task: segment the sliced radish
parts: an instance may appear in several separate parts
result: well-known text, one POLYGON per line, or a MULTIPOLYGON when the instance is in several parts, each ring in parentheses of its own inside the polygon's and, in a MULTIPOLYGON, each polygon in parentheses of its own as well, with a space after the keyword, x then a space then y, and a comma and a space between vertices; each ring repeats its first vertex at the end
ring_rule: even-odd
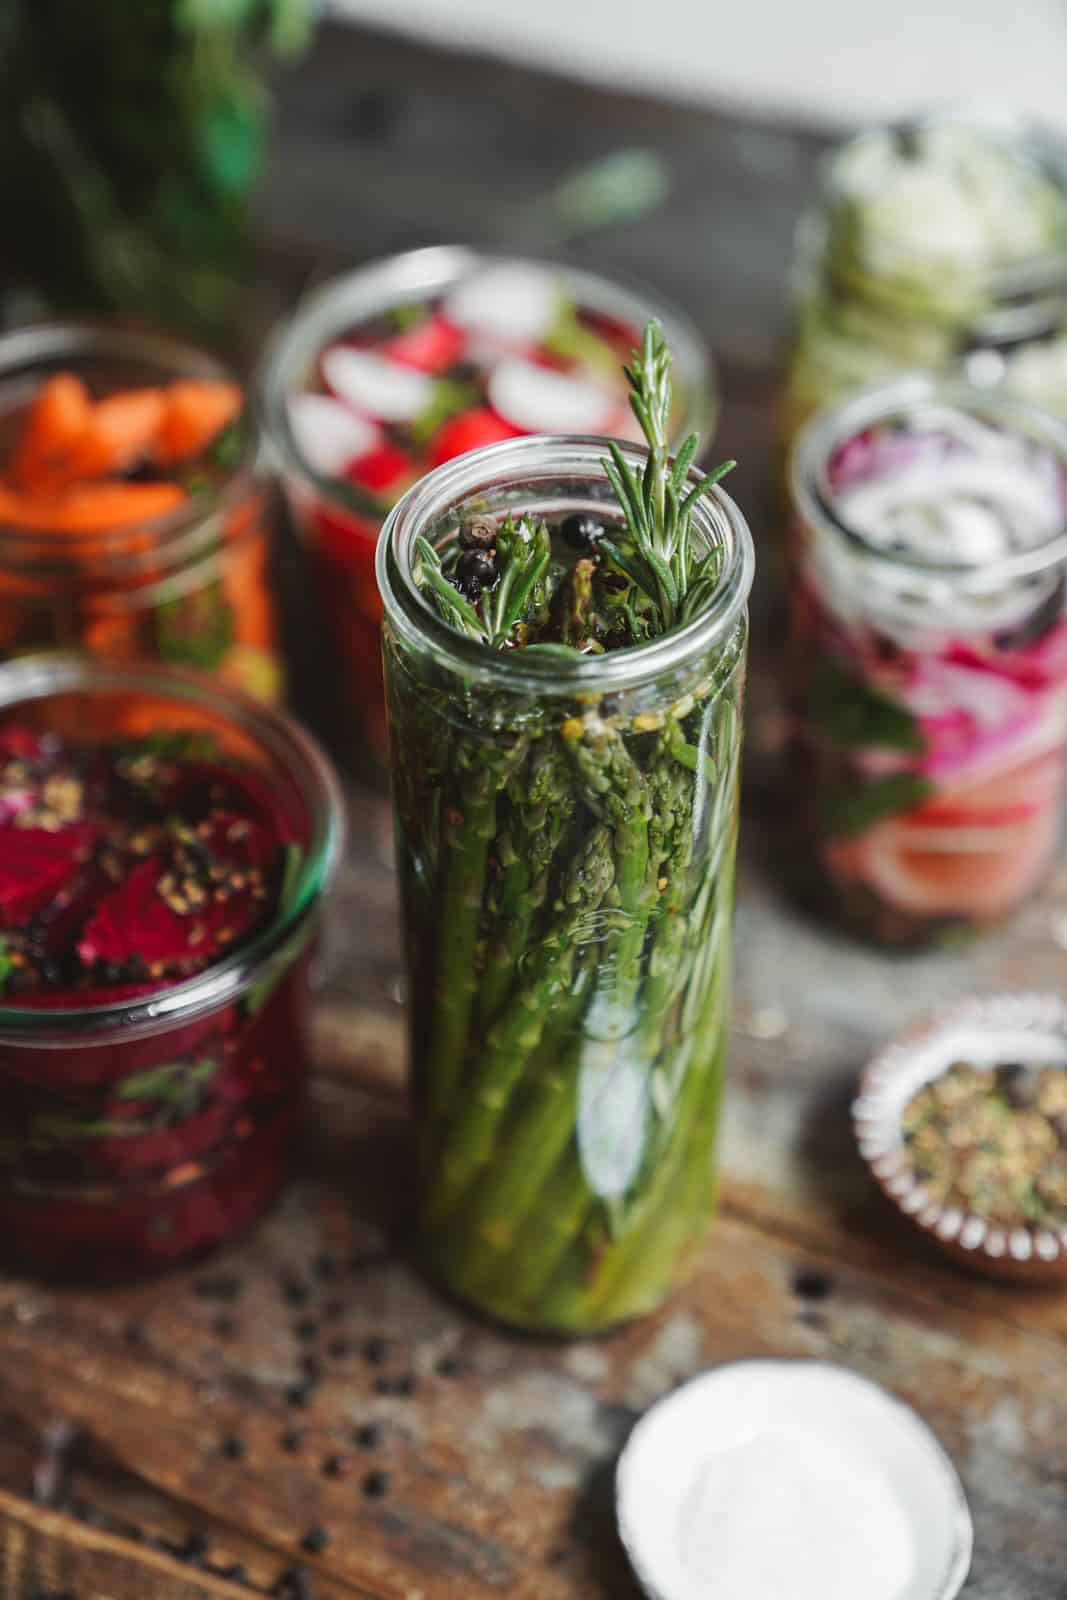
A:
POLYGON ((458 284, 444 301, 447 319, 461 328, 514 342, 539 341, 549 332, 559 313, 564 298, 556 279, 535 267, 517 263, 485 267, 458 284))
POLYGON ((405 452, 386 440, 373 450, 348 464, 344 475, 352 482, 374 493, 382 493, 391 489, 409 475, 412 469, 412 461, 405 452))
POLYGON ((299 452, 314 471, 326 476, 340 476, 350 461, 376 448, 380 439, 379 429, 374 424, 331 397, 314 393, 302 393, 291 397, 288 408, 290 424, 299 452))
POLYGON ((489 409, 479 408, 454 416, 439 429, 431 443, 429 455, 431 465, 435 466, 469 451, 516 436, 517 430, 489 409))
POLYGON ((320 361, 324 380, 337 397, 360 413, 384 422, 412 422, 430 407, 434 392, 433 379, 427 374, 390 360, 380 354, 337 345, 325 352, 320 361))
POLYGON ((585 377, 557 372, 529 361, 516 359, 503 362, 494 369, 488 381, 488 394, 493 407, 509 422, 529 433, 599 433, 615 415, 616 397, 610 390, 585 377))
POLYGON ((462 358, 467 340, 466 333, 438 314, 385 342, 380 348, 380 353, 398 364, 428 373, 442 373, 462 358))

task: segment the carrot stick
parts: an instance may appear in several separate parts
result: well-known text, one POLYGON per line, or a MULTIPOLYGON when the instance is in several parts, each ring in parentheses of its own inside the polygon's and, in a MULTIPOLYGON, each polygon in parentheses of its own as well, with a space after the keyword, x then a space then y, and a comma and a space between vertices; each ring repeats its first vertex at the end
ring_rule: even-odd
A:
POLYGON ((163 392, 155 387, 114 392, 93 405, 86 427, 68 455, 65 471, 52 478, 49 487, 58 488, 76 482, 120 473, 146 455, 152 452, 165 409, 163 392))
POLYGON ((156 460, 162 464, 169 465, 200 454, 240 412, 243 401, 241 388, 228 382, 201 380, 177 380, 165 391, 163 416, 156 438, 156 460))
POLYGON ((43 480, 62 470, 71 451, 85 431, 92 408, 90 397, 84 384, 75 374, 58 373, 43 384, 34 398, 9 468, 11 480, 19 489, 32 490, 43 480))
POLYGON ((186 497, 180 486, 168 483, 128 483, 102 482, 74 486, 61 493, 31 499, 0 487, 0 524, 42 532, 71 533, 103 532, 140 523, 167 513, 183 503, 186 497))

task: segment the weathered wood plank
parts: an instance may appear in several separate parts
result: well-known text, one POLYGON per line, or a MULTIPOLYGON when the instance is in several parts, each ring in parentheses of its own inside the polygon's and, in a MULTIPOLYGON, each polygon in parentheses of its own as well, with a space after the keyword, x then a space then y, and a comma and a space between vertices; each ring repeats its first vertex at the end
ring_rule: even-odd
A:
POLYGON ((772 1234, 726 1209, 701 1256, 695 1281, 662 1316, 597 1344, 572 1346, 502 1338, 440 1300, 402 1264, 377 1255, 393 1219, 380 1207, 381 1167, 391 1167, 403 1127, 395 1102, 371 1101, 332 1082, 308 1170, 276 1214, 244 1244, 197 1274, 105 1296, 56 1292, 8 1282, 0 1293, 1 1404, 37 1429, 56 1415, 75 1419, 104 1458, 212 1523, 213 1540, 248 1535, 283 1564, 302 1558, 321 1576, 373 1596, 534 1594, 561 1600, 628 1593, 606 1499, 613 1457, 634 1415, 676 1382, 709 1363, 762 1353, 834 1358, 877 1378, 922 1409, 959 1462, 979 1520, 978 1594, 1052 1600, 1061 1579, 1067 1426, 1062 1345, 1038 1331, 937 1291, 953 1274, 936 1269, 928 1283, 772 1234), (310 1350, 321 1359, 324 1376, 302 1407, 285 1400, 310 1350), (797 1267, 824 1272, 832 1284, 825 1300, 803 1299, 792 1291, 797 1267), (328 1528, 332 1543, 317 1557, 300 1557, 300 1539, 316 1523, 328 1528), (372 1149, 379 1170, 352 1170, 348 1196, 339 1204, 338 1173, 372 1149), (361 1485, 370 1466, 390 1473, 388 1494, 368 1500, 361 1485), (353 1442, 369 1421, 382 1425, 382 1441, 368 1453, 353 1442), (412 1394, 378 1394, 381 1377, 415 1379, 412 1394), (283 1451, 281 1437, 294 1424, 307 1430, 299 1452, 283 1451), (337 1453, 351 1458, 346 1477, 327 1477, 322 1466, 337 1453), (293 1280, 309 1291, 304 1305, 290 1305, 282 1286, 293 1280), (221 1441, 236 1434, 245 1446, 241 1460, 225 1459, 221 1441), (366 1360, 367 1339, 384 1339, 381 1362, 366 1360), (131 1358, 130 1322, 139 1328, 136 1359, 131 1358), (340 1271, 355 1250, 361 1265, 340 1271))
POLYGON ((191 1600, 239 1600, 248 1590, 210 1574, 191 1571, 187 1565, 160 1553, 134 1546, 112 1535, 89 1528, 57 1512, 32 1505, 0 1489, 0 1584, 5 1600, 35 1600, 77 1594, 97 1600, 191 1600))
MULTIPOLYGON (((769 443, 773 366, 792 223, 809 192, 820 141, 722 116, 569 85, 537 74, 328 28, 307 64, 280 84, 280 130, 261 214, 273 255, 272 304, 339 262, 444 237, 549 247, 523 217, 529 202, 580 161, 637 143, 661 155, 675 187, 653 225, 609 229, 569 248, 574 260, 644 279, 682 302, 724 359, 725 407, 717 447, 742 461, 733 483, 764 556, 756 592, 738 923, 737 1015, 725 1131, 723 1213, 700 1258, 693 1284, 659 1317, 595 1345, 505 1339, 439 1299, 395 1256, 407 1183, 402 986, 387 806, 380 792, 350 786, 350 849, 323 950, 312 1133, 301 1177, 266 1224, 214 1263, 164 1282, 97 1296, 0 1281, 0 1547, 7 1564, 3 1600, 25 1600, 42 1587, 94 1600, 223 1600, 235 1587, 175 1559, 191 1532, 207 1536, 212 1569, 239 1562, 261 1594, 296 1560, 312 1569, 317 1600, 474 1600, 507 1592, 540 1600, 635 1600, 610 1517, 611 1462, 633 1418, 662 1392, 709 1363, 757 1353, 838 1359, 888 1385, 923 1411, 958 1461, 978 1521, 974 1600, 1063 1600, 1067 1474, 1066 1300, 971 1281, 910 1239, 875 1193, 853 1151, 846 1109, 857 1069, 872 1049, 918 1011, 963 989, 1020 982, 1058 986, 1067 936, 1067 873, 1006 932, 969 952, 891 962, 817 929, 784 900, 775 649, 780 627, 768 540, 774 514, 769 443), (53 1507, 30 1505, 43 1436, 58 1417, 79 1421, 85 1432, 53 1507), (300 1548, 314 1524, 332 1536, 316 1556, 300 1548), (389 1474, 384 1494, 364 1492, 370 1472, 389 1474)), ((308 614, 297 604, 292 633, 299 707, 348 765, 352 753, 308 614)), ((292 543, 283 547, 286 591, 300 598, 302 568, 292 543)))

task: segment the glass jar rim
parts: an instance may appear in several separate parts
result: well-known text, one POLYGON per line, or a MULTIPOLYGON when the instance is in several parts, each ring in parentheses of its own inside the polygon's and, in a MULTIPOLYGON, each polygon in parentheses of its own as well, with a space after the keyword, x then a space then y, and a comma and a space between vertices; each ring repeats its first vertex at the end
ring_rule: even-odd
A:
POLYGON ((719 406, 714 364, 696 327, 683 312, 641 284, 618 281, 579 267, 534 256, 484 250, 467 244, 429 245, 380 258, 333 278, 306 295, 269 339, 252 384, 264 432, 283 469, 312 487, 316 493, 345 507, 381 517, 391 504, 349 485, 341 496, 333 479, 318 472, 297 448, 288 413, 288 399, 323 346, 359 320, 374 317, 399 301, 414 301, 440 293, 481 265, 535 267, 568 283, 580 305, 622 317, 641 327, 650 317, 661 321, 685 393, 685 414, 677 444, 692 431, 707 437, 719 406))
MULTIPOLYGON (((706 606, 690 621, 654 639, 596 656, 579 656, 572 662, 558 655, 496 650, 457 633, 428 605, 412 574, 411 554, 414 538, 453 506, 479 492, 486 494, 566 473, 579 480, 607 483, 605 439, 585 436, 530 435, 475 450, 442 465, 420 480, 395 504, 383 527, 376 554, 376 574, 387 620, 410 647, 432 650, 440 660, 460 668, 471 682, 558 697, 636 688, 728 639, 746 603, 754 575, 754 546, 747 522, 733 499, 718 484, 694 504, 694 526, 727 552, 718 583, 706 606)), ((629 463, 641 470, 647 458, 647 449, 627 442, 619 447, 629 463)), ((687 482, 700 483, 705 474, 691 467, 687 482)))
POLYGON ((50 654, 24 657, 0 665, 0 710, 65 694, 136 692, 195 706, 236 726, 270 756, 284 763, 308 807, 312 833, 287 903, 263 931, 202 973, 157 993, 96 1006, 43 1009, 0 1004, 0 1044, 44 1047, 58 1042, 98 1044, 115 1037, 130 1038, 163 1031, 231 1003, 255 985, 285 970, 306 933, 308 920, 330 887, 342 855, 345 833, 343 800, 337 775, 316 741, 288 715, 195 671, 145 662, 130 667, 109 665, 87 657, 50 654))
POLYGON ((873 546, 836 515, 828 466, 838 450, 852 439, 880 423, 906 416, 910 410, 932 406, 1004 427, 1005 431, 1039 442, 1055 455, 1067 480, 1067 426, 1051 414, 1004 390, 979 388, 960 379, 917 371, 874 382, 817 413, 799 433, 790 458, 789 479, 792 500, 806 526, 844 552, 859 572, 896 572, 977 595, 995 592, 1016 581, 1039 575, 1067 563, 1067 516, 1050 536, 1035 548, 981 563, 952 565, 922 560, 912 554, 873 546))
MULTIPOLYGON (((1067 222, 1067 141, 1049 126, 1033 118, 1027 118, 1008 105, 963 102, 884 124, 863 126, 828 151, 821 163, 817 210, 826 218, 839 200, 849 198, 840 181, 839 165, 850 152, 875 136, 886 133, 904 140, 911 134, 939 127, 957 127, 985 134, 1007 151, 1018 153, 1024 163, 1054 183, 1061 193, 1067 222)), ((984 279, 992 298, 1010 300, 1028 295, 1038 296, 1067 288, 1067 233, 1062 247, 1045 249, 1012 263, 990 268, 984 279)), ((936 268, 938 258, 930 257, 930 266, 936 268)), ((872 279, 880 275, 871 269, 872 279)))
MULTIPOLYGON (((254 411, 247 394, 244 413, 246 429, 240 456, 209 499, 191 495, 188 502, 165 513, 102 531, 75 534, 68 530, 26 529, 0 524, 0 566, 35 576, 62 576, 91 567, 110 576, 151 568, 158 571, 162 559, 168 572, 184 565, 215 544, 215 525, 251 492, 261 451, 254 411)), ((125 327, 105 321, 59 320, 27 324, 0 335, 0 386, 17 372, 69 361, 74 367, 91 361, 140 364, 176 378, 199 377, 241 385, 234 371, 212 353, 165 334, 125 327)))

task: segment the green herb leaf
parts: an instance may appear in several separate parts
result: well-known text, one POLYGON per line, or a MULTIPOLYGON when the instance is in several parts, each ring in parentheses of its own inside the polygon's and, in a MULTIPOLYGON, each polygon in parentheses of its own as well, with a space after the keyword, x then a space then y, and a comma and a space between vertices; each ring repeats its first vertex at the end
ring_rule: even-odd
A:
POLYGON ((36 1146, 49 1146, 66 1143, 74 1140, 104 1138, 124 1138, 142 1135, 149 1130, 149 1125, 139 1121, 100 1120, 82 1119, 57 1114, 32 1118, 29 1131, 29 1142, 36 1146))
MULTIPOLYGON (((305 853, 301 845, 290 841, 285 847, 285 859, 283 863, 278 895, 277 916, 282 917, 291 909, 301 875, 305 853)), ((244 998, 245 1013, 249 1016, 257 1014, 271 996, 281 974, 279 969, 274 968, 248 990, 244 998)))
POLYGON ((161 655, 168 661, 196 666, 205 670, 213 670, 221 664, 233 646, 235 635, 233 611, 219 581, 199 590, 158 606, 155 616, 156 639, 161 655))
POLYGON ((879 821, 914 808, 926 802, 934 794, 934 786, 919 773, 901 772, 874 779, 838 785, 826 796, 823 807, 823 821, 829 834, 838 838, 857 836, 879 821))
POLYGON ((189 1088, 202 1086, 217 1073, 219 1063, 213 1057, 194 1062, 180 1061, 159 1066, 134 1075, 124 1080, 118 1090, 119 1098, 127 1101, 154 1100, 173 1102, 187 1099, 189 1088))
POLYGON ((402 333, 408 331, 428 320, 429 313, 424 304, 417 302, 401 302, 387 309, 384 314, 384 319, 395 332, 402 333))
POLYGON ((278 898, 278 914, 283 915, 291 908, 302 869, 305 852, 300 844, 290 840, 285 847, 285 855, 278 898))
POLYGON ((845 749, 886 748, 918 755, 925 753, 925 742, 917 720, 912 713, 830 661, 822 661, 815 670, 810 691, 808 706, 811 717, 838 747, 845 749))
POLYGON ((15 964, 7 942, 4 938, 0 936, 0 995, 4 991, 8 978, 15 969, 15 964))
POLYGON ((477 400, 477 392, 471 385, 448 378, 436 379, 430 405, 414 422, 411 429, 413 442, 418 446, 425 444, 440 427, 453 416, 473 406, 477 400))
POLYGON ((618 542, 601 541, 601 549, 637 587, 642 590, 655 607, 654 633, 665 633, 708 601, 710 566, 701 571, 704 555, 694 568, 692 553, 692 518, 696 502, 736 465, 732 460, 722 464, 681 493, 699 444, 695 434, 685 440, 673 465, 669 455, 669 431, 672 408, 671 355, 658 323, 647 324, 640 353, 624 371, 630 386, 630 404, 647 442, 649 456, 639 479, 616 442, 609 443, 610 457, 602 462, 625 518, 634 548, 621 560, 618 542), (687 603, 690 588, 698 577, 705 579, 697 597, 687 603))

